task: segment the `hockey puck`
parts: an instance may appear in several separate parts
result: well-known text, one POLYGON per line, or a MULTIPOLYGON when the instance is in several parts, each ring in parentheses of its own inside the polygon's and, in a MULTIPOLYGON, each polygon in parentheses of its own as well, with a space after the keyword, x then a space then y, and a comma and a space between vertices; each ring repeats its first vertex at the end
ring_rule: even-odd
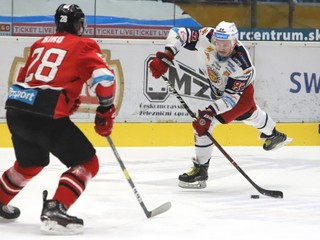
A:
POLYGON ((259 199, 260 196, 258 195, 251 195, 251 198, 254 199, 259 199))

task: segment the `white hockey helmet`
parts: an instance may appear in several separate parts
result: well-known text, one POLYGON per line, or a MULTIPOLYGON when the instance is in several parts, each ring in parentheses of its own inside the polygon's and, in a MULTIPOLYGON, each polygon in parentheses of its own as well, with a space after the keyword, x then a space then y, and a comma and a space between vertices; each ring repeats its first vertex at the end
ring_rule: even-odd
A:
POLYGON ((232 45, 234 45, 236 42, 238 38, 238 30, 235 24, 236 23, 223 21, 216 26, 214 34, 214 39, 219 40, 231 40, 232 45))

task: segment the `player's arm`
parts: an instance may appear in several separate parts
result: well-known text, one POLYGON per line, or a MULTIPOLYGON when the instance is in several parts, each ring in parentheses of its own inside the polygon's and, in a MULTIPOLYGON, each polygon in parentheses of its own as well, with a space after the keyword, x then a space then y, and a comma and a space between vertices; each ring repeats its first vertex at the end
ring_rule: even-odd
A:
POLYGON ((156 58, 153 59, 149 66, 153 76, 156 78, 158 78, 162 75, 167 72, 169 66, 173 64, 173 60, 175 55, 183 48, 193 51, 193 50, 197 50, 197 45, 199 41, 204 40, 206 43, 206 45, 210 44, 211 39, 213 31, 213 28, 205 28, 198 30, 199 29, 183 28, 173 27, 175 28, 170 29, 169 33, 166 39, 165 50, 162 52, 156 52, 156 58))
POLYGON ((192 51, 197 50, 197 45, 199 41, 203 41, 207 43, 212 43, 211 39, 213 36, 214 29, 206 27, 201 29, 181 28, 175 27, 170 30, 168 35, 166 39, 165 49, 171 51, 172 54, 175 55, 183 48, 185 48, 192 51))
POLYGON ((170 29, 169 33, 166 39, 165 50, 162 52, 160 51, 156 53, 156 57, 152 61, 149 66, 153 76, 156 78, 158 78, 162 75, 168 71, 169 66, 173 64, 173 60, 175 55, 184 47, 190 50, 195 50, 195 44, 199 37, 199 30, 194 30, 187 28, 181 28, 175 27, 170 29))
POLYGON ((95 92, 99 102, 100 106, 107 107, 111 106, 113 103, 114 94, 115 90, 115 81, 113 71, 108 68, 109 67, 105 67, 103 68, 95 69, 92 74, 92 82, 90 86, 90 89, 94 92, 95 92))
POLYGON ((80 55, 83 60, 81 65, 79 67, 80 71, 84 71, 84 74, 91 73, 91 75, 87 77, 90 88, 96 95, 99 101, 99 105, 96 110, 95 123, 95 128, 96 132, 102 136, 108 136, 111 134, 115 117, 116 108, 113 103, 114 99, 115 87, 115 77, 113 71, 108 67, 103 58, 100 48, 96 42, 92 40, 87 40, 85 47, 80 55))
POLYGON ((107 107, 113 105, 113 96, 115 88, 115 80, 113 71, 108 67, 102 55, 101 50, 98 44, 94 41, 88 38, 83 44, 83 48, 78 58, 78 67, 80 74, 84 79, 88 79, 87 82, 90 88, 96 95, 101 106, 107 107))
POLYGON ((169 33, 166 39, 165 50, 170 52, 172 55, 176 55, 183 47, 188 49, 191 50, 196 50, 195 45, 199 38, 199 30, 195 29, 173 27, 175 28, 170 29, 169 33))
POLYGON ((99 101, 99 105, 96 110, 95 123, 95 131, 102 136, 108 136, 111 134, 115 117, 116 109, 113 103, 114 100, 115 86, 114 74, 110 69, 106 68, 102 68, 94 70, 92 78, 93 78, 93 82, 90 88, 95 92, 97 97, 99 101))

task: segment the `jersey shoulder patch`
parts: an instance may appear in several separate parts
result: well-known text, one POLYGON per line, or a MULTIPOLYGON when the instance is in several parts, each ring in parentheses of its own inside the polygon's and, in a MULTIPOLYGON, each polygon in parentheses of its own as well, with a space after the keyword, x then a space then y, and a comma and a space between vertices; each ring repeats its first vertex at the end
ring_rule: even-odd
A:
POLYGON ((244 70, 245 70, 252 67, 252 63, 247 51, 246 50, 243 45, 240 45, 235 47, 236 52, 232 55, 232 60, 240 67, 244 70))
POLYGON ((209 42, 212 42, 213 35, 214 33, 214 29, 210 27, 205 27, 201 29, 200 28, 200 32, 201 36, 207 38, 209 42))

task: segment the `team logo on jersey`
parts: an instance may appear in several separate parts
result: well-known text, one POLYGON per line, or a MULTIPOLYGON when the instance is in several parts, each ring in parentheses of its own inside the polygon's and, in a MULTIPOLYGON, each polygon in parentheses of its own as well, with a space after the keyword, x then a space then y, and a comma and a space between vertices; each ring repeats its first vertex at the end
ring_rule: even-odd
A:
MULTIPOLYGON (((111 59, 111 50, 102 49, 102 57, 105 61, 109 67, 114 73, 116 82, 116 91, 114 99, 114 103, 117 108, 117 114, 121 107, 122 103, 124 84, 123 74, 121 65, 120 60, 115 60, 111 59)), ((80 107, 76 113, 95 113, 96 109, 98 105, 98 101, 96 95, 90 90, 89 86, 85 84, 82 89, 80 97, 81 103, 80 107)), ((26 62, 30 52, 30 48, 28 47, 24 49, 23 57, 15 57, 11 66, 8 84, 9 88, 16 80, 19 72, 26 62)), ((27 96, 26 94, 22 96, 27 96)), ((32 95, 28 95, 29 97, 32 95)))
POLYGON ((208 71, 208 75, 210 80, 215 83, 219 83, 220 82, 217 75, 213 69, 212 68, 208 68, 207 71, 208 71))

